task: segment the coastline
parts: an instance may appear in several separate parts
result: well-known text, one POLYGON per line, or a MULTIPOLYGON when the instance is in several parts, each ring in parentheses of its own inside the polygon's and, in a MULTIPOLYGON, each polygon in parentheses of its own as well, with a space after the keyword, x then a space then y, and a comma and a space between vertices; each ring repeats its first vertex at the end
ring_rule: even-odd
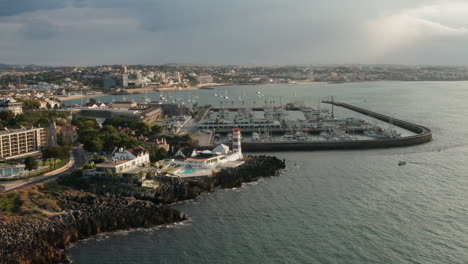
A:
MULTIPOLYGON (((309 84, 328 83, 330 82, 303 81, 305 82, 285 83, 278 82, 266 83, 247 83, 243 84, 229 83, 216 83, 199 85, 194 87, 179 88, 177 87, 152 87, 136 88, 125 90, 129 95, 154 92, 179 91, 177 90, 183 91, 187 91, 203 89, 209 89, 212 87, 237 86, 255 86, 274 85, 287 84, 304 85, 309 84)), ((109 93, 100 93, 98 94, 75 95, 60 97, 57 98, 61 101, 67 101, 76 100, 84 98, 97 98, 107 96, 113 96, 109 93)))
MULTIPOLYGON (((76 187, 61 185, 68 181, 63 182, 59 179, 55 189, 46 192, 54 191, 58 198, 58 204, 62 210, 42 210, 41 216, 34 215, 26 216, 0 216, 0 264, 41 263, 50 264, 71 262, 65 252, 72 243, 98 234, 136 228, 145 228, 175 223, 187 220, 187 216, 170 207, 173 203, 195 199, 204 193, 214 191, 216 187, 223 188, 241 187, 242 183, 255 181, 262 177, 269 177, 278 175, 279 170, 286 168, 285 161, 269 156, 255 156, 247 159, 245 164, 237 168, 223 169, 211 176, 193 179, 166 179, 155 192, 142 188, 137 190, 129 186, 116 185, 116 189, 109 188, 110 184, 91 185, 87 188, 80 185, 76 187), (62 188, 66 188, 64 193, 62 188)), ((30 190, 34 193, 38 191, 37 187, 30 190)))
MULTIPOLYGON (((201 85, 194 87, 188 87, 179 89, 178 87, 150 87, 138 88, 128 89, 125 91, 129 94, 127 95, 146 93, 154 92, 175 91, 179 90, 184 91, 203 89, 205 89, 208 87, 225 86, 232 85, 230 84, 218 83, 214 83, 212 84, 201 85)), ((61 101, 66 101, 77 100, 83 98, 97 98, 107 96, 112 96, 112 94, 110 93, 98 93, 98 94, 76 95, 66 96, 57 98, 61 101)))

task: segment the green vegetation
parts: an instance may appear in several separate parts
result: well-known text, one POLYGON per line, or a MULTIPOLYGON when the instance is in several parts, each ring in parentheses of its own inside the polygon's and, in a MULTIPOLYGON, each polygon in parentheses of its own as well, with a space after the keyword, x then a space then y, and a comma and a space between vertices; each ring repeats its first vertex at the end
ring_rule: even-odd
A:
POLYGON ((58 202, 63 196, 72 194, 71 189, 65 186, 59 184, 55 181, 44 184, 40 184, 32 186, 25 191, 21 191, 9 194, 4 194, 0 195, 0 213, 8 215, 46 215, 52 213, 60 212, 62 210, 58 202))
POLYGON ((26 170, 30 171, 34 170, 38 168, 38 163, 36 159, 37 158, 31 157, 27 157, 25 160, 25 166, 26 170))
MULTIPOLYGON (((149 136, 154 134, 158 134, 157 131, 155 133, 152 129, 147 123, 124 119, 115 117, 110 117, 112 118, 108 118, 103 122, 102 126, 112 126, 116 128, 129 128, 134 131, 135 136, 149 136)), ((155 127, 157 128, 155 129, 159 131, 159 127, 155 127)))
POLYGON ((68 114, 64 112, 60 112, 53 110, 54 111, 42 110, 35 111, 29 111, 22 113, 24 114, 19 114, 15 116, 12 111, 0 111, 0 129, 4 129, 5 127, 12 128, 19 128, 20 126, 29 127, 33 126, 36 127, 44 127, 48 125, 49 121, 53 118, 66 118, 68 114))
POLYGON ((96 165, 94 164, 85 164, 83 167, 83 169, 87 170, 91 169, 95 169, 96 167, 96 165))
POLYGON ((91 119, 79 118, 73 120, 73 122, 78 128, 79 141, 82 143, 85 150, 96 153, 103 151, 111 151, 116 147, 135 148, 133 147, 142 146, 149 150, 152 162, 166 157, 167 154, 165 150, 146 145, 136 138, 145 137, 150 139, 159 137, 159 135, 163 130, 161 126, 155 125, 151 127, 147 123, 112 117, 114 118, 108 118, 103 124, 102 128, 100 128, 96 121, 91 119), (119 132, 117 128, 129 128, 129 131, 125 132, 119 132))
POLYGON ((20 207, 22 204, 22 202, 20 198, 18 193, 11 193, 11 194, 0 196, 0 212, 4 214, 12 214, 18 212, 20 207))
POLYGON ((56 169, 60 168, 67 164, 69 161, 69 157, 65 158, 67 159, 56 161, 58 160, 54 160, 40 161, 38 165, 42 167, 43 166, 49 166, 48 168, 42 169, 34 172, 27 175, 15 177, 7 178, 0 178, 0 182, 4 182, 18 180, 22 180, 31 178, 39 176, 52 171, 56 169))
POLYGON ((91 160, 94 164, 98 164, 102 163, 106 161, 105 157, 99 156, 95 157, 94 156, 91 160))
MULTIPOLYGON (((163 137, 171 141, 192 141, 192 137, 188 134, 184 135, 162 135, 163 128, 158 125, 149 126, 147 123, 119 118, 114 117, 106 119, 100 128, 95 119, 79 118, 74 118, 72 124, 76 125, 78 129, 79 142, 83 143, 83 148, 89 152, 98 153, 104 151, 110 152, 116 148, 123 147, 127 149, 133 148, 138 146, 142 146, 149 151, 151 162, 155 162, 163 159, 167 157, 167 151, 161 148, 147 144, 139 140, 140 139, 151 141, 163 137), (124 132, 118 132, 123 128, 129 128, 124 132)), ((98 160, 93 160, 95 164, 105 162, 98 160)))
POLYGON ((73 187, 77 189, 86 190, 90 185, 90 181, 89 181, 84 178, 83 179, 83 174, 81 170, 78 170, 68 175, 60 177, 59 182, 61 184, 68 186, 73 187))
POLYGON ((193 141, 193 140, 190 134, 185 134, 183 135, 164 135, 163 137, 167 139, 165 140, 172 141, 185 141, 189 142, 193 141))
MULTIPOLYGON (((42 157, 43 161, 48 161, 53 160, 53 166, 56 167, 56 162, 57 158, 61 162, 62 162, 69 159, 69 154, 71 150, 71 146, 59 146, 55 147, 52 146, 48 147, 42 151, 42 157)), ((51 164, 49 163, 51 167, 52 165, 52 164, 51 164)))
POLYGON ((22 102, 22 105, 23 109, 31 110, 35 109, 39 109, 41 105, 40 102, 39 102, 35 100, 20 98, 15 98, 18 102, 22 102))
POLYGON ((152 162, 156 162, 158 161, 166 158, 168 154, 166 150, 162 148, 159 148, 154 146, 148 145, 144 145, 145 149, 148 150, 150 157, 150 161, 152 162))

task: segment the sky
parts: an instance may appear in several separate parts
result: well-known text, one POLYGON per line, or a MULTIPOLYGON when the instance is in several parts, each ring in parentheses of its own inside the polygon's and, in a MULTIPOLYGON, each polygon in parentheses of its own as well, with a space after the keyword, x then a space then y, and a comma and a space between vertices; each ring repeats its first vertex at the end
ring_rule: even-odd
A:
POLYGON ((0 63, 14 64, 68 65, 137 64, 154 64, 177 63, 203 64, 274 65, 303 64, 405 64, 468 65, 468 1, 450 0, 238 0, 231 1, 214 0, 0 0, 0 63))

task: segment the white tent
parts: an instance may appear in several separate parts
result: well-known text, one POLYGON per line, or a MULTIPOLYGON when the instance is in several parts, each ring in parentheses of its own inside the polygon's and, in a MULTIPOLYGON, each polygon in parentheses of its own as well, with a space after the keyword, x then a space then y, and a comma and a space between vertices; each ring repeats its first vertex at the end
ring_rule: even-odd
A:
POLYGON ((217 152, 222 154, 224 155, 228 154, 230 149, 229 148, 229 147, 223 144, 222 144, 218 146, 214 149, 213 148, 213 152, 217 152))

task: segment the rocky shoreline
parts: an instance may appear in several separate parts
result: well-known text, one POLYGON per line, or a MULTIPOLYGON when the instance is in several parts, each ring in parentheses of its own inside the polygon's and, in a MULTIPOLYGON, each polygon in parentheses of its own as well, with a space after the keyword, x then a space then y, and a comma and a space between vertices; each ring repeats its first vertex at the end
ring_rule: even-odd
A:
POLYGON ((214 191, 216 187, 223 188, 241 187, 242 183, 254 181, 262 177, 267 177, 277 175, 279 170, 285 168, 285 162, 274 157, 262 156, 249 157, 243 166, 232 169, 224 169, 210 177, 205 177, 194 180, 168 180, 163 182, 159 188, 153 191, 139 191, 122 189, 111 189, 100 186, 94 186, 88 190, 95 193, 80 191, 75 195, 66 195, 60 199, 59 204, 62 209, 61 212, 51 213, 46 217, 18 216, 0 217, 0 264, 48 264, 70 262, 64 251, 74 242, 100 233, 140 227, 150 227, 183 221, 187 219, 185 215, 167 205, 170 204, 199 197, 202 193, 214 191))
POLYGON ((46 218, 28 217, 16 217, 3 219, 0 223, 0 255, 2 264, 13 264, 20 263, 25 264, 70 262, 64 251, 72 243, 100 233, 140 227, 151 227, 163 224, 169 224, 186 220, 186 216, 175 210, 165 205, 157 205, 153 203, 130 198, 122 198, 99 196, 86 193, 82 193, 79 197, 65 197, 60 203, 64 211, 46 218))
POLYGON ((217 188, 230 188, 241 187, 243 183, 253 182, 261 178, 275 176, 282 169, 286 168, 285 161, 271 156, 253 156, 247 158, 245 162, 241 167, 225 169, 215 173, 210 177, 200 177, 187 179, 169 178, 162 179, 161 185, 156 190, 149 190, 141 188, 129 188, 118 186, 114 186, 107 184, 101 184, 92 186, 88 191, 98 194, 105 195, 111 194, 126 197, 131 197, 142 200, 147 200, 156 203, 171 204, 182 201, 196 198, 204 193, 213 191, 217 188))

